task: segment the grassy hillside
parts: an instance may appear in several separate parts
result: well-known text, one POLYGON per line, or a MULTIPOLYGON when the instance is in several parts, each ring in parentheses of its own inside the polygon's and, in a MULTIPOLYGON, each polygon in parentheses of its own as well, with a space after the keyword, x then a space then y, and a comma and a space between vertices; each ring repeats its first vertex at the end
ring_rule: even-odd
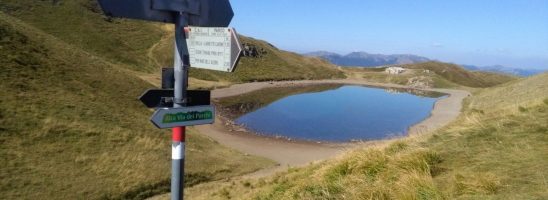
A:
POLYGON ((508 75, 486 72, 469 71, 465 69, 460 66, 453 64, 437 62, 426 62, 422 63, 403 65, 403 67, 413 69, 425 69, 433 72, 447 80, 460 85, 470 87, 490 87, 516 79, 515 77, 508 75))
POLYGON ((519 106, 526 106, 538 104, 545 99, 543 99, 538 97, 547 96, 548 86, 548 73, 530 77, 523 81, 519 80, 510 82, 499 86, 487 89, 474 96, 473 100, 466 101, 471 109, 481 110, 483 112, 495 112, 505 110, 515 111, 517 105, 519 110, 519 106), (496 105, 496 109, 489 109, 496 105))
MULTIPOLYGON (((0 1, 0 10, 44 31, 68 43, 125 68, 140 72, 144 72, 158 74, 161 67, 173 66, 173 32, 171 27, 167 27, 161 24, 134 20, 114 19, 109 19, 103 16, 100 8, 95 0, 49 1, 15 0, 0 1)), ((239 82, 278 80, 313 79, 341 78, 345 76, 331 64, 316 58, 309 58, 277 49, 268 43, 245 37, 241 37, 242 42, 256 47, 265 51, 262 56, 257 58, 247 57, 242 59, 235 73, 228 73, 196 69, 191 69, 191 77, 203 80, 239 82)))
POLYGON ((2 0, 0 3, 0 10, 9 15, 16 17, 29 24, 41 30, 58 38, 63 41, 88 52, 92 55, 99 56, 110 62, 115 63, 127 68, 138 71, 152 72, 155 68, 147 57, 148 49, 159 40, 163 33, 157 24, 134 20, 123 20, 121 19, 109 20, 103 16, 102 12, 96 0, 47 1, 21 0, 2 0))
POLYGON ((459 126, 453 126, 429 139, 428 147, 440 153, 445 160, 438 166, 446 171, 435 177, 435 181, 442 191, 456 197, 479 199, 491 198, 500 199, 548 199, 548 185, 546 178, 548 174, 545 169, 548 164, 548 131, 548 95, 545 91, 548 86, 548 73, 540 75, 494 88, 486 89, 468 100, 468 108, 465 116, 458 122, 463 124, 459 126))
MULTIPOLYGON (((234 73, 229 73, 193 68, 190 71, 190 76, 202 80, 217 81, 240 82, 284 80, 320 79, 345 78, 344 74, 333 65, 321 59, 315 58, 305 57, 298 54, 281 50, 266 42, 239 35, 242 43, 256 48, 263 51, 259 56, 255 57, 248 56, 242 57, 234 73)), ((172 35, 160 41, 154 51, 154 55, 157 59, 157 63, 162 66, 168 66, 172 65, 173 59, 172 51, 173 48, 172 35)), ((168 29, 168 33, 173 32, 168 29)))
MULTIPOLYGON (((0 10, 44 31, 60 39, 65 42, 85 50, 95 56, 101 57, 126 69, 143 73, 142 77, 148 80, 159 77, 159 68, 172 65, 173 47, 173 35, 172 26, 134 20, 114 19, 109 19, 103 16, 100 8, 95 0, 51 1, 11 0, 2 0, 0 4, 0 10)), ((192 83, 208 86, 215 85, 225 85, 231 82, 241 82, 279 80, 342 78, 346 75, 329 63, 321 59, 305 57, 278 49, 266 42, 242 36, 242 42, 255 47, 265 52, 258 57, 243 57, 235 73, 228 73, 197 69, 191 69, 192 83), (218 83, 202 82, 198 80, 214 81, 218 83)), ((408 84, 413 77, 420 76, 417 81, 428 82, 435 87, 490 87, 514 79, 513 77, 497 74, 481 72, 470 72, 456 65, 435 62, 405 65, 406 67, 421 70, 403 76, 390 76, 380 73, 371 73, 366 70, 357 73, 368 79, 375 81, 408 84), (428 74, 422 74, 421 69, 428 69, 434 73, 428 74)))
MULTIPOLYGON (((158 81, 159 68, 172 65, 172 29, 163 25, 137 21, 105 18, 94 0, 53 1, 1 0, 0 8, 0 197, 8 199, 140 198, 167 191, 169 186, 170 162, 170 146, 169 131, 161 131, 153 127, 148 120, 152 111, 145 108, 134 98, 151 85, 142 79, 158 81)), ((329 198, 336 199, 346 197, 404 197, 415 194, 427 197, 475 197, 512 195, 512 191, 522 191, 533 197, 544 196, 541 178, 546 176, 537 166, 544 166, 545 139, 546 123, 545 105, 546 75, 508 83, 494 89, 487 89, 468 101, 469 108, 465 116, 457 123, 465 124, 466 129, 455 127, 441 131, 426 142, 404 140, 384 148, 359 150, 339 160, 292 171, 273 178, 255 182, 229 183, 216 188, 218 198, 253 196, 260 198, 329 198), (514 171, 493 170, 480 175, 475 172, 494 166, 511 166, 514 171), (473 163, 478 159, 488 160, 476 168, 458 165, 460 163, 473 163), (492 150, 500 142, 526 148, 505 148, 492 150), (477 144, 470 142, 485 138, 489 142, 477 144), (462 147, 469 147, 471 153, 461 152, 462 147), (228 192, 233 188, 243 192, 239 194, 228 192), (490 108, 492 99, 496 99, 496 107, 490 108), (499 152, 511 155, 504 158, 499 152), (516 170, 523 166, 530 170, 516 170), (480 157, 458 157, 463 155, 480 157), (364 192, 359 188, 370 188, 364 192)), ((242 42, 262 50, 260 56, 243 58, 235 73, 225 73, 191 68, 192 81, 207 84, 278 80, 344 78, 344 73, 325 61, 315 58, 308 58, 278 49, 269 43, 242 36, 242 42)), ((189 185, 232 177, 272 165, 268 160, 242 154, 222 146, 191 129, 187 147, 186 180, 189 185)), ((426 65, 435 87, 484 87, 505 82, 514 78, 493 74, 482 74, 463 71, 437 63, 426 65)), ((408 83, 408 78, 376 74, 381 82, 408 83)), ((265 99, 279 98, 279 94, 273 93, 265 99)), ((414 73, 424 73, 418 65, 414 73)))
POLYGON ((344 68, 343 70, 345 71, 348 77, 356 79, 364 79, 372 82, 389 83, 419 87, 447 88, 457 88, 461 86, 446 79, 440 76, 435 73, 430 72, 426 72, 421 69, 414 69, 408 70, 402 74, 394 75, 388 74, 384 72, 385 68, 344 68))
POLYGON ((548 73, 533 77, 515 81, 493 88, 485 89, 467 100, 466 109, 459 119, 447 126, 433 133, 393 141, 373 147, 366 147, 352 151, 336 159, 302 168, 295 168, 272 177, 256 180, 236 180, 200 186, 192 189, 189 195, 195 199, 544 199, 548 198, 547 176, 548 156, 548 95, 545 91, 548 86, 548 73), (528 93, 525 97, 515 98, 523 93, 528 93))
POLYGON ((383 82, 420 87, 451 88, 481 88, 493 86, 508 82, 517 79, 517 77, 507 75, 484 72, 475 72, 469 71, 457 65, 447 63, 435 62, 428 62, 424 63, 401 65, 409 70, 401 74, 391 75, 384 72, 385 68, 343 68, 348 77, 360 79, 364 79, 375 82, 383 82))
MULTIPOLYGON (((8 199, 57 199, 138 197, 169 191, 170 161, 170 132, 156 129, 148 120, 152 111, 144 108, 135 98, 151 85, 132 75, 121 67, 80 49, 12 17, 0 12, 0 172, 0 197, 8 199)), ((273 164, 267 160, 245 155, 221 146, 212 140, 199 135, 191 129, 188 141, 186 182, 191 185, 201 182, 229 177, 252 171, 273 164)))
MULTIPOLYGON (((145 109, 135 99, 144 89, 153 87, 149 82, 158 82, 160 67, 170 66, 172 62, 172 31, 170 26, 139 21, 104 18, 95 0, 55 1, 8 0, 0 2, 0 61, 2 68, 0 75, 2 93, 0 101, 0 156, 5 162, 0 163, 0 196, 15 199, 34 199, 38 197, 69 199, 78 197, 97 198, 140 197, 167 191, 169 184, 169 132, 155 129, 148 121, 151 111, 145 109)), ((211 85, 226 85, 232 82, 343 77, 342 73, 321 60, 304 58, 298 55, 278 50, 265 43, 243 37, 244 42, 266 49, 260 57, 243 58, 237 72, 233 74, 192 69, 191 76, 191 87, 207 87, 211 85)), ((253 171, 274 164, 267 160, 245 155, 224 147, 209 139, 201 136, 191 129, 187 154, 187 184, 192 184, 229 177, 253 171)))

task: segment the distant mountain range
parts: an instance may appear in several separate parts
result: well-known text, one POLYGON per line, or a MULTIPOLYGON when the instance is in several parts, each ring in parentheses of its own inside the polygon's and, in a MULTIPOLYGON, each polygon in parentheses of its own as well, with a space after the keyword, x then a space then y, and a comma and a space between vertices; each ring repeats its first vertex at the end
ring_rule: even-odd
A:
MULTIPOLYGON (((341 55, 336 53, 325 51, 317 51, 304 54, 305 56, 318 57, 325 59, 336 65, 348 67, 373 67, 386 65, 409 64, 433 61, 430 59, 425 57, 409 54, 396 54, 390 55, 376 54, 372 54, 364 52, 353 52, 346 55, 341 55)), ((486 66, 464 65, 460 65, 466 69, 476 71, 483 71, 501 73, 520 76, 529 76, 545 72, 547 70, 533 69, 523 69, 507 67, 500 65, 486 66)))
POLYGON ((547 70, 535 69, 523 69, 507 67, 501 65, 485 66, 465 65, 460 65, 466 69, 476 71, 483 71, 501 73, 514 75, 521 76, 530 76, 545 72, 547 70))
POLYGON ((430 61, 430 59, 416 55, 406 54, 382 55, 384 54, 371 54, 364 52, 353 52, 346 55, 341 55, 336 53, 324 51, 317 51, 304 54, 305 56, 319 57, 327 60, 334 64, 342 66, 355 67, 372 67, 385 65, 402 64, 410 64, 430 61))

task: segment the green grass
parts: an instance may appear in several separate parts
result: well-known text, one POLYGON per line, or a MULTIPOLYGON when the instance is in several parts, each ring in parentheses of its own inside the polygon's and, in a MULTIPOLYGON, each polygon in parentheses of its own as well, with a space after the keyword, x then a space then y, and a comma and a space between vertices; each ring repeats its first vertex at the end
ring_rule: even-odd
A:
MULTIPOLYGON (((136 97, 152 85, 129 73, 122 67, 83 50, 19 20, 0 12, 0 162, 0 197, 8 199, 52 199, 140 198, 167 191, 170 173, 170 131, 156 129, 148 120, 153 111, 143 107, 136 97)), ((226 178, 254 171, 273 164, 268 160, 246 155, 222 146, 190 129, 187 148, 186 178, 188 184, 196 184, 201 182, 226 178)))
MULTIPOLYGON (((159 73, 159 67, 171 66, 172 46, 171 32, 158 24, 128 20, 105 20, 94 0, 59 1, 54 5, 52 1, 4 0, 0 2, 0 156, 0 197, 8 199, 142 198, 167 191, 170 171, 169 132, 156 129, 148 121, 151 111, 145 108, 134 98, 151 85, 133 74, 159 73)), ((432 139, 424 141, 404 140, 387 148, 357 150, 340 159, 301 169, 294 169, 273 178, 219 186, 216 198, 279 198, 291 199, 386 198, 409 199, 462 198, 547 198, 544 166, 546 166, 546 106, 548 99, 545 94, 547 79, 545 74, 522 80, 515 80, 492 89, 479 90, 474 98, 468 100, 466 114, 451 126, 433 134, 432 139)), ((344 74, 329 63, 315 58, 305 58, 296 54, 279 50, 266 42, 243 37, 242 41, 265 49, 267 53, 259 58, 243 58, 235 73, 230 74, 196 69, 191 70, 192 77, 204 80, 231 82, 306 79, 345 78, 344 74)), ((272 165, 271 161, 243 154, 222 146, 191 129, 188 137, 186 179, 189 185, 232 177, 272 165)), ((487 87, 509 81, 512 77, 463 71, 457 67, 446 66, 439 63, 429 63, 426 68, 435 72, 432 78, 435 87, 487 87)), ((407 78, 383 76, 377 80, 406 84, 407 78)), ((259 102, 265 105, 284 95, 274 93, 259 102)))
MULTIPOLYGON (((82 0, 64 1, 54 4, 50 1, 12 0, 0 1, 0 11, 18 18, 29 24, 70 44, 85 50, 95 56, 101 57, 124 68, 139 72, 159 74, 161 67, 173 66, 173 32, 171 27, 167 28, 161 24, 134 20, 118 19, 108 20, 103 14, 96 0, 82 0)), ((304 57, 297 54, 280 50, 265 42, 242 36, 240 41, 265 49, 266 54, 259 58, 242 58, 234 73, 229 73, 191 68, 190 76, 202 80, 240 82, 279 80, 321 79, 338 78, 344 78, 344 74, 338 70, 331 64, 320 59, 304 57)))
POLYGON ((244 180, 245 184, 216 183, 193 193, 210 193, 214 195, 197 199, 284 199, 544 199, 548 198, 548 173, 545 169, 548 163, 548 93, 544 92, 548 84, 547 73, 481 90, 467 100, 464 112, 458 119, 447 126, 432 133, 391 141, 372 147, 365 147, 346 153, 339 158, 301 168, 292 169, 267 178, 252 181, 244 180), (225 191, 222 196, 214 191, 225 191))
POLYGON ((501 85, 492 88, 486 89, 475 95, 473 101, 466 101, 472 109, 481 110, 485 112, 494 112, 502 110, 506 110, 515 111, 520 106, 526 106, 540 103, 544 100, 538 97, 546 96, 548 89, 548 73, 544 73, 539 75, 528 78, 526 81, 518 80, 501 85), (498 109, 492 109, 494 105, 498 109))
MULTIPOLYGON (((5 0, 0 3, 0 10, 44 31, 74 46, 84 49, 93 56, 97 56, 126 69, 141 72, 158 74, 161 67, 171 66, 173 61, 173 32, 160 24, 134 20, 115 19, 109 20, 104 16, 96 0, 84 0, 60 1, 53 3, 55 1, 5 0)), ((191 68, 191 77, 203 80, 231 82, 244 82, 278 80, 322 79, 339 78, 344 78, 345 74, 326 61, 316 58, 303 57, 297 54, 280 50, 266 42, 242 36, 242 43, 252 44, 260 49, 264 49, 266 53, 259 58, 242 58, 238 67, 234 73, 227 73, 191 68)), ((515 78, 509 76, 491 73, 477 72, 470 72, 456 65, 436 62, 405 65, 405 67, 417 69, 427 69, 433 71, 436 75, 431 77, 434 87, 456 87, 460 85, 471 87, 487 87, 506 82, 515 78)), ((398 76, 382 76, 370 74, 366 78, 377 81, 401 84, 406 84, 410 77, 398 76)))
POLYGON ((516 77, 508 75, 486 72, 472 72, 465 69, 460 66, 453 64, 437 62, 424 62, 426 63, 408 64, 402 67, 413 69, 423 69, 428 70, 445 79, 456 84, 469 87, 481 88, 495 86, 516 79, 516 77))
POLYGON ((148 49, 160 39, 163 33, 157 24, 134 20, 129 20, 115 19, 112 21, 107 21, 102 12, 96 0, 83 0, 61 1, 55 5, 50 1, 16 0, 3 0, 0 4, 0 11, 18 18, 27 23, 45 32, 54 36, 67 43, 91 53, 91 56, 98 56, 103 58, 112 63, 119 64, 124 67, 132 70, 150 72, 154 71, 157 68, 151 64, 147 55, 148 49))
POLYGON ((330 164, 326 164, 319 169, 311 170, 306 169, 297 171, 289 178, 282 174, 273 179, 274 187, 258 194, 257 199, 438 199, 442 196, 435 188, 432 179, 427 178, 430 176, 430 166, 437 164, 440 160, 435 153, 425 150, 419 149, 411 151, 396 151, 373 149, 354 151, 339 161, 330 164))
POLYGON ((463 88, 467 89, 472 88, 482 88, 494 86, 509 82, 517 79, 516 77, 507 75, 484 72, 471 72, 457 65, 447 63, 435 62, 427 62, 423 63, 401 65, 409 70, 404 73, 395 75, 388 74, 384 72, 384 68, 345 68, 344 70, 348 77, 368 80, 373 82, 390 83, 413 86, 410 80, 417 79, 428 87, 441 88, 463 88))
POLYGON ((545 178, 548 174, 544 169, 548 164, 548 137, 547 133, 548 129, 548 104, 528 107, 526 112, 516 109, 513 114, 508 115, 469 113, 464 116, 469 119, 462 122, 463 127, 456 127, 451 131, 441 132, 427 142, 430 148, 441 153, 440 154, 445 160, 438 166, 446 171, 435 178, 439 189, 452 198, 475 199, 483 199, 487 198, 498 199, 542 199, 548 197, 547 183, 545 178))

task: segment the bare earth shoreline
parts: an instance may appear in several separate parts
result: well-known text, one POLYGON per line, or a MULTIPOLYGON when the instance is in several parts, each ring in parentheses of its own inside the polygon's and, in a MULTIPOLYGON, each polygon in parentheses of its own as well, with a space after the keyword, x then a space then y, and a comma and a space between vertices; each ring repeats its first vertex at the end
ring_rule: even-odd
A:
MULTIPOLYGON (((372 145, 383 141, 374 141, 358 143, 321 143, 297 141, 293 141, 268 137, 264 137, 242 131, 231 131, 228 127, 224 125, 225 120, 218 116, 214 124, 208 125, 194 126, 200 133, 212 138, 221 144, 235 149, 247 154, 261 156, 275 161, 280 164, 271 168, 260 170, 256 172, 244 175, 237 178, 258 178, 267 176, 280 171, 286 170, 290 167, 296 167, 305 165, 334 157, 348 150, 353 148, 370 144, 372 145)), ((430 116, 421 122, 410 127, 408 131, 410 135, 425 133, 436 129, 446 125, 458 117, 461 111, 463 99, 470 95, 468 91, 448 89, 421 89, 423 90, 441 92, 449 95, 448 97, 438 100, 435 104, 430 116)), ((374 83, 362 80, 341 79, 343 80, 315 80, 293 81, 271 82, 261 82, 238 84, 227 88, 217 89, 212 91, 212 98, 220 98, 238 95, 269 87, 282 87, 313 84, 327 84, 332 83, 337 84, 358 85, 382 87, 405 88, 420 89, 394 84, 390 84, 374 83)), ((169 199, 169 193, 149 198, 153 200, 160 199, 169 199)), ((194 188, 189 188, 188 192, 192 193, 194 188)), ((199 187, 202 185, 198 185, 194 187, 199 187)))
MULTIPOLYGON (((314 162, 334 157, 342 152, 357 146, 357 143, 323 143, 295 141, 265 137, 247 133, 244 131, 230 131, 224 124, 225 120, 217 116, 216 123, 211 125, 195 126, 200 133, 212 138, 222 144, 240 151, 247 154, 255 155, 271 159, 280 164, 276 167, 262 170, 251 174, 245 175, 245 177, 259 177, 266 176, 278 171, 284 170, 290 167, 302 166, 314 162)), ((437 129, 447 124, 456 118, 460 113, 462 106, 462 100, 471 94, 469 92, 461 90, 445 89, 420 89, 423 90, 440 92, 448 94, 448 97, 438 100, 435 104, 430 116, 421 122, 409 128, 409 135, 424 133, 437 129)), ((357 80, 344 79, 340 80, 314 80, 292 81, 270 82, 259 82, 239 84, 227 88, 217 89, 212 91, 212 98, 220 98, 238 95, 265 88, 317 84, 339 84, 402 88, 412 88, 405 86, 393 84, 374 83, 362 80, 357 80)), ((359 143, 360 147, 364 143, 359 143)))

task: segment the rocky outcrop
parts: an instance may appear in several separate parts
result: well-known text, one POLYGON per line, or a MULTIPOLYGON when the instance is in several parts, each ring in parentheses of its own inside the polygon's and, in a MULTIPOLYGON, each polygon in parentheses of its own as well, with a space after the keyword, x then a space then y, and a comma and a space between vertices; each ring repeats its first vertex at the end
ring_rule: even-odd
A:
POLYGON ((247 57, 258 58, 263 56, 268 53, 267 52, 265 49, 261 48, 249 43, 245 43, 241 46, 243 46, 242 56, 245 57, 247 57))
POLYGON ((434 82, 433 81, 431 77, 423 76, 416 76, 418 77, 413 77, 408 79, 408 81, 406 85, 411 87, 418 88, 432 88, 434 82))

